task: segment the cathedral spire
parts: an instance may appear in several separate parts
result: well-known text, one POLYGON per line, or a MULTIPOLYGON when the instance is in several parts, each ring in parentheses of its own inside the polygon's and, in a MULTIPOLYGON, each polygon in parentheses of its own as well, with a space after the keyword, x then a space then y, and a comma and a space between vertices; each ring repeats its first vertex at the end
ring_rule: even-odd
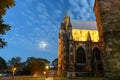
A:
POLYGON ((66 13, 65 17, 69 17, 68 11, 66 11, 66 13))
POLYGON ((66 14, 64 18, 64 22, 66 26, 67 27, 69 23, 69 16, 67 11, 66 14))

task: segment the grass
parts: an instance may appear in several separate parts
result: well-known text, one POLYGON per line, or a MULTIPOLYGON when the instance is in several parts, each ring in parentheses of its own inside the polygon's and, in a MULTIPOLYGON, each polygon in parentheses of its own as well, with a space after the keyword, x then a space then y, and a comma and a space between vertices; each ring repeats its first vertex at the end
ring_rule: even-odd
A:
POLYGON ((103 78, 97 77, 79 77, 71 79, 67 78, 60 77, 58 78, 53 79, 56 80, 103 80, 103 78))
POLYGON ((0 80, 41 80, 45 80, 45 77, 39 77, 27 76, 15 76, 14 79, 11 78, 13 77, 0 77, 0 80))
MULTIPOLYGON (((82 77, 71 79, 70 79, 63 77, 55 77, 54 80, 104 80, 102 78, 98 77, 82 77)), ((16 76, 15 75, 14 80, 45 80, 45 77, 39 77, 25 76, 16 76)), ((12 77, 0 77, 0 80, 13 80, 12 77)))

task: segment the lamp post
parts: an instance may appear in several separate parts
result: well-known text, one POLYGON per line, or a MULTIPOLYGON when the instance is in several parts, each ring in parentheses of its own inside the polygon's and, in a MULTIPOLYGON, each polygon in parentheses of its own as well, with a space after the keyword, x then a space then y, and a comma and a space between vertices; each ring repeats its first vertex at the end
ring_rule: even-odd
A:
POLYGON ((46 72, 46 77, 47 79, 48 69, 49 71, 49 66, 47 65, 45 66, 46 72))
POLYGON ((16 69, 16 67, 13 67, 12 70, 12 79, 14 80, 14 76, 16 69))

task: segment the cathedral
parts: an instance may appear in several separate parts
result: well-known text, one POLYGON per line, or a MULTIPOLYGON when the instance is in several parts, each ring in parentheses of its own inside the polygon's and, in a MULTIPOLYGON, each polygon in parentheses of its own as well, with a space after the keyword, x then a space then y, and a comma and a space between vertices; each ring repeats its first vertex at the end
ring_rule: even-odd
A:
POLYGON ((102 42, 100 41, 99 32, 97 29, 97 27, 96 22, 91 21, 87 21, 71 20, 67 12, 66 14, 63 21, 61 22, 60 29, 58 36, 58 75, 61 76, 73 77, 86 76, 103 76, 103 71, 102 56, 103 54, 101 50, 102 50, 102 42))
POLYGON ((93 9, 95 13, 96 19, 96 23, 94 22, 89 21, 85 21, 71 20, 67 13, 63 21, 60 26, 60 31, 58 35, 58 75, 63 76, 71 77, 86 76, 90 75, 91 76, 106 76, 103 78, 108 78, 111 80, 119 80, 120 78, 120 34, 120 0, 95 0, 94 9, 93 9))

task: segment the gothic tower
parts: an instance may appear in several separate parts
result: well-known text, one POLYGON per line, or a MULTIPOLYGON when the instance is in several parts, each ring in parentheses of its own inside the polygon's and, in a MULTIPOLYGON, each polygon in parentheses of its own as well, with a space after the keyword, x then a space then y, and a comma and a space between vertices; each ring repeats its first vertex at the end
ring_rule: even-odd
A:
POLYGON ((104 48, 104 66, 105 76, 120 76, 120 0, 95 0, 95 4, 94 9, 96 17, 97 24, 100 34, 101 39, 102 43, 104 39, 104 45, 102 45, 104 48))
POLYGON ((74 77, 75 75, 74 70, 75 72, 74 63, 74 59, 75 61, 74 57, 73 52, 74 54, 73 49, 73 45, 72 30, 72 26, 70 21, 70 17, 69 17, 67 12, 64 18, 64 20, 61 24, 59 36, 58 43, 59 41, 58 50, 58 58, 59 56, 58 61, 58 75, 62 75, 67 76, 67 74, 71 73, 74 77))
POLYGON ((69 62, 68 57, 69 59, 69 51, 67 50, 69 50, 68 46, 69 48, 68 42, 69 44, 68 38, 69 40, 68 36, 69 38, 69 32, 68 34, 69 27, 68 29, 69 21, 69 17, 67 12, 64 18, 64 21, 61 23, 60 30, 58 37, 58 75, 63 75, 67 74, 67 71, 69 63, 67 62, 69 62))

